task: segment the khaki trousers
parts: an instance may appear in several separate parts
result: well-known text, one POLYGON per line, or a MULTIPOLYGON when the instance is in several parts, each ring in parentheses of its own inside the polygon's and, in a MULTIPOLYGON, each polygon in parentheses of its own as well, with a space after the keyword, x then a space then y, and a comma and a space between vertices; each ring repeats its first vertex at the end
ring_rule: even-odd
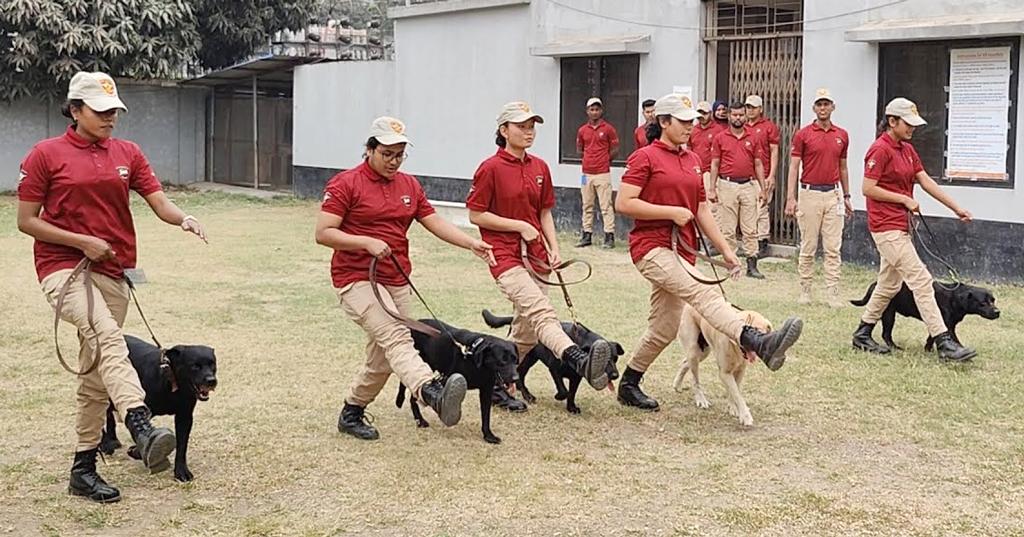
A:
POLYGON ((581 189, 583 207, 582 228, 583 232, 592 232, 593 226, 593 215, 595 196, 602 214, 604 233, 614 233, 615 217, 612 197, 611 172, 600 174, 587 174, 585 183, 581 189))
MULTIPOLYGON (((111 400, 122 419, 128 409, 144 406, 145 395, 138 376, 128 357, 128 350, 122 330, 130 298, 128 286, 123 280, 117 280, 98 273, 92 273, 92 282, 94 301, 92 312, 93 326, 89 326, 85 279, 79 275, 69 288, 62 307, 61 319, 77 328, 80 345, 78 364, 79 370, 89 367, 95 354, 93 343, 98 343, 100 350, 99 364, 90 374, 78 377, 76 427, 77 441, 76 452, 94 449, 100 444, 108 406, 111 400)), ((64 269, 49 275, 41 281, 42 291, 54 308, 61 288, 74 269, 64 269)))
POLYGON ((684 303, 688 303, 715 328, 738 342, 745 321, 725 299, 716 287, 699 283, 687 271, 700 275, 698 270, 667 248, 655 248, 636 263, 637 270, 651 283, 650 308, 647 330, 641 338, 628 365, 632 369, 642 372, 646 371, 656 358, 675 338, 678 332, 684 303), (687 263, 686 269, 682 263, 687 263))
POLYGON ((910 236, 907 232, 896 230, 871 234, 880 255, 880 269, 875 289, 865 309, 861 321, 874 325, 881 317, 890 300, 901 289, 901 285, 904 281, 913 293, 914 300, 931 337, 933 337, 948 331, 935 300, 932 276, 917 254, 910 236))
MULTIPOLYGON (((770 203, 767 202, 763 205, 759 205, 757 221, 757 240, 766 240, 770 238, 770 214, 769 207, 770 203)), ((755 182, 757 195, 760 195, 761 191, 760 183, 755 182)))
MULTIPOLYGON (((719 203, 715 203, 707 202, 717 225, 721 227, 720 221, 719 210, 719 203)), ((704 184, 705 192, 711 192, 712 188, 710 176, 710 172, 703 172, 702 176, 704 184)))
MULTIPOLYGON (((364 407, 371 403, 383 388, 392 372, 396 374, 401 382, 409 389, 411 394, 419 397, 421 387, 432 379, 434 374, 430 367, 422 360, 414 345, 410 330, 387 314, 373 295, 372 287, 368 281, 359 281, 337 290, 342 308, 348 316, 367 333, 366 360, 363 370, 357 375, 352 384, 345 402, 364 407)), ((386 286, 378 284, 382 299, 389 308, 407 316, 412 316, 412 293, 409 286, 386 286)))
POLYGON ((513 303, 514 315, 510 337, 516 346, 520 362, 538 342, 552 351, 557 358, 561 358, 565 350, 576 344, 563 331, 556 312, 547 295, 547 286, 537 282, 524 267, 518 266, 504 272, 496 280, 497 286, 504 296, 513 303))
POLYGON ((737 246, 736 229, 738 223, 742 236, 744 249, 748 256, 756 256, 757 250, 758 189, 756 181, 740 184, 720 179, 717 187, 720 203, 719 212, 719 226, 732 251, 736 251, 737 246))
POLYGON ((824 270, 826 287, 835 287, 839 285, 840 276, 842 236, 845 214, 845 206, 838 188, 832 191, 823 192, 807 189, 800 189, 796 215, 801 236, 799 250, 798 272, 803 285, 810 285, 814 274, 814 261, 820 238, 824 253, 824 270), (842 215, 836 210, 843 210, 842 215))

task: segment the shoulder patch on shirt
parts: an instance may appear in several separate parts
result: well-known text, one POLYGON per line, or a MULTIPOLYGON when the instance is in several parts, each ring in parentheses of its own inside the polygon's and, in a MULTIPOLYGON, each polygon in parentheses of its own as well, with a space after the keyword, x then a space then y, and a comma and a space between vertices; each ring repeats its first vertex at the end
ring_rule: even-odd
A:
POLYGON ((24 169, 20 169, 19 172, 18 184, 20 184, 28 175, 28 174, 24 169))
POLYGON ((323 198, 323 202, 326 202, 331 199, 331 195, 330 193, 325 191, 324 194, 323 198))
POLYGON ((875 160, 876 159, 870 159, 867 163, 867 165, 869 169, 873 169, 876 165, 877 164, 875 160))
POLYGON ((702 171, 701 171, 700 167, 695 166, 694 169, 694 170, 697 175, 702 175, 702 171))
POLYGON ((126 166, 119 166, 115 169, 117 169, 119 175, 122 180, 127 181, 129 176, 129 168, 126 166))
POLYGON ((838 145, 843 145, 843 141, 842 139, 837 137, 835 140, 838 145))

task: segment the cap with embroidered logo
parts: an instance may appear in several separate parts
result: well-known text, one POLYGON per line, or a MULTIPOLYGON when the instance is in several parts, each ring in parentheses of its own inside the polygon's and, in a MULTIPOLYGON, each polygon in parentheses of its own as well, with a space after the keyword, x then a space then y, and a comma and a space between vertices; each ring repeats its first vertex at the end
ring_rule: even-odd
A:
POLYGON ((702 101, 697 104, 696 109, 698 112, 702 112, 709 113, 713 111, 711 104, 707 101, 702 101))
POLYGON ((593 98, 588 99, 586 106, 588 108, 591 106, 595 105, 599 106, 603 108, 603 103, 601 99, 596 97, 591 97, 593 98))
POLYGON ((682 121, 694 121, 699 115, 693 108, 689 97, 677 94, 668 94, 658 99, 655 104, 654 112, 655 116, 670 115, 682 121))
POLYGON ((71 79, 67 96, 67 100, 81 99, 88 107, 97 112, 105 112, 115 108, 127 111, 127 108, 119 98, 116 86, 111 76, 101 72, 78 72, 71 79))
POLYGON ((393 145, 401 143, 412 145, 410 139, 405 135, 406 128, 403 122, 395 118, 386 116, 382 116, 375 119, 371 125, 369 137, 376 139, 381 145, 393 145))
POLYGON ((505 104, 496 119, 496 121, 499 126, 506 123, 521 123, 533 118, 538 123, 544 123, 543 118, 538 114, 534 113, 528 103, 521 101, 514 101, 505 104))
POLYGON ((816 90, 815 95, 814 102, 816 103, 822 100, 826 100, 833 103, 835 102, 833 96, 828 88, 821 87, 816 90))
POLYGON ((763 107, 763 99, 758 95, 751 95, 746 98, 744 105, 759 108, 763 107))
POLYGON ((920 115, 915 103, 905 98, 900 97, 892 100, 886 105, 885 112, 885 116, 896 116, 901 118, 908 124, 912 126, 921 126, 927 123, 920 115))

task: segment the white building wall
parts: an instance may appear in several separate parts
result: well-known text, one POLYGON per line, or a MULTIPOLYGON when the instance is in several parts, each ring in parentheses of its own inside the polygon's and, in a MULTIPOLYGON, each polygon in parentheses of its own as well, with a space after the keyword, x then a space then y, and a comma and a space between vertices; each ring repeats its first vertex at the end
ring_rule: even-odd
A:
MULTIPOLYGON (((851 140, 849 158, 851 188, 855 207, 863 210, 866 204, 860 193, 863 170, 863 157, 874 139, 878 109, 885 103, 878 103, 878 47, 875 43, 845 42, 844 31, 870 21, 944 16, 968 13, 1024 12, 1024 0, 909 0, 895 4, 888 0, 806 0, 802 93, 803 97, 803 125, 813 120, 812 108, 814 91, 817 87, 828 86, 836 97, 837 107, 834 117, 835 122, 849 131, 851 140)), ((1014 189, 964 186, 945 186, 959 203, 980 219, 1024 224, 1024 117, 1020 112, 1024 90, 1024 84, 1018 84, 1017 106, 1018 110, 1014 189)), ((926 215, 950 217, 950 211, 921 192, 917 196, 926 215)), ((939 170, 927 170, 934 175, 939 170)))

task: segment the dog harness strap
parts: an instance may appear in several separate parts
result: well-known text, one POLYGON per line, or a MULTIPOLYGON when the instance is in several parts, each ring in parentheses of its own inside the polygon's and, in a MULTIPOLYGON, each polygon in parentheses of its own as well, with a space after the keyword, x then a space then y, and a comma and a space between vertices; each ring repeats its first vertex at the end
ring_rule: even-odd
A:
POLYGON ((159 363, 160 371, 169 382, 170 384, 172 393, 176 392, 178 388, 177 382, 172 369, 170 361, 167 357, 166 352, 163 348, 160 348, 160 356, 159 363))
POLYGON ((54 335, 54 341, 57 357, 63 368, 70 373, 80 376, 88 375, 98 367, 101 355, 101 351, 93 320, 94 296, 92 286, 91 268, 92 262, 86 257, 79 262, 65 281, 58 295, 55 306, 54 335), (81 275, 85 286, 87 305, 87 317, 88 323, 93 333, 94 354, 92 363, 82 371, 76 371, 68 365, 62 354, 58 339, 58 331, 64 302, 72 282, 81 275))

